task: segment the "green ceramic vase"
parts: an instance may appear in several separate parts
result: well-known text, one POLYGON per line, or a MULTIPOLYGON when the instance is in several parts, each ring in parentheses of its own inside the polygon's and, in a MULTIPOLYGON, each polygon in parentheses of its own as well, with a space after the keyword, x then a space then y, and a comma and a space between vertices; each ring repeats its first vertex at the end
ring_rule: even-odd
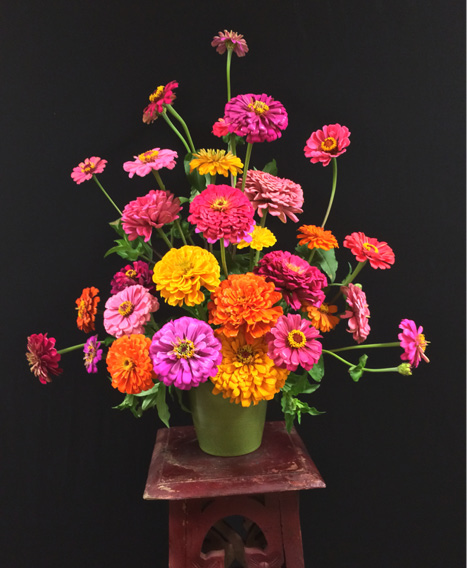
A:
POLYGON ((193 421, 200 447, 204 452, 216 456, 237 456, 247 454, 256 450, 261 444, 266 415, 267 401, 262 401, 256 406, 252 404, 248 407, 243 407, 239 404, 231 403, 229 399, 224 399, 221 394, 212 395, 213 386, 210 380, 190 390, 189 394, 193 421))

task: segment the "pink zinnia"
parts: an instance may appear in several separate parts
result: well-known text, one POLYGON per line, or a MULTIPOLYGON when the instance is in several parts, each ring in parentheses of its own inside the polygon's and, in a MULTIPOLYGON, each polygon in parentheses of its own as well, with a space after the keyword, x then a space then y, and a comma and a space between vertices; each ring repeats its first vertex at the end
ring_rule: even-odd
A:
POLYGON ((348 332, 353 334, 353 339, 360 344, 367 338, 370 332, 370 328, 368 320, 370 317, 370 313, 366 299, 366 295, 360 287, 351 283, 341 289, 345 296, 348 308, 346 312, 339 317, 344 318, 349 318, 348 325, 348 332))
POLYGON ((151 317, 151 313, 159 310, 159 303, 157 299, 149 293, 147 289, 140 285, 135 285, 127 288, 109 298, 105 304, 104 319, 104 326, 107 332, 111 335, 118 338, 124 335, 139 334, 144 334, 144 327, 151 317))
POLYGON ((386 242, 381 242, 373 238, 367 237, 363 232, 355 232, 345 237, 343 244, 346 248, 349 248, 359 262, 364 262, 368 259, 372 268, 378 269, 384 269, 389 268, 395 262, 395 256, 393 251, 386 242))
POLYGON ((76 167, 73 170, 71 174, 72 179, 78 184, 80 184, 88 180, 92 179, 93 175, 101 173, 104 169, 107 163, 107 161, 98 157, 94 156, 93 157, 87 158, 76 167))
POLYGON ((413 320, 403 319, 398 327, 403 331, 397 336, 404 351, 400 358, 409 362, 412 367, 417 367, 422 359, 428 363, 429 361, 425 354, 426 347, 428 343, 425 338, 422 325, 418 327, 413 320))
POLYGON ((39 380, 43 385, 51 381, 51 375, 57 376, 63 372, 63 369, 59 368, 59 363, 61 356, 55 348, 56 338, 48 338, 47 333, 33 334, 28 337, 27 346, 28 351, 26 355, 31 371, 39 380))
POLYGON ((165 109, 165 105, 170 104, 177 98, 173 91, 178 87, 178 83, 176 81, 172 81, 164 85, 158 86, 149 97, 150 103, 143 111, 143 122, 149 124, 155 121, 159 115, 163 113, 165 109))
POLYGON ((214 243, 223 238, 226 247, 229 243, 238 244, 242 239, 251 242, 251 233, 255 224, 253 219, 254 210, 249 200, 241 190, 227 185, 215 185, 211 184, 194 198, 190 206, 188 221, 196 226, 195 232, 202 233, 209 243, 214 243))
POLYGON ((346 152, 346 148, 350 145, 349 135, 351 134, 348 128, 339 124, 324 125, 322 130, 318 130, 312 133, 310 137, 307 141, 304 150, 306 157, 310 158, 312 163, 322 162, 323 166, 327 166, 331 160, 331 158, 335 158, 346 152))
POLYGON ((176 163, 175 161, 178 156, 177 152, 167 149, 154 148, 136 156, 134 161, 128 161, 123 164, 123 169, 129 173, 129 177, 132 178, 135 174, 141 177, 143 177, 150 173, 154 170, 158 170, 163 168, 172 169, 174 168, 176 163))
POLYGON ((98 340, 98 335, 90 336, 86 342, 83 349, 84 357, 84 364, 86 369, 88 373, 97 373, 97 363, 102 359, 103 351, 104 350, 100 349, 101 344, 98 340))
POLYGON ((111 294, 115 294, 130 286, 137 284, 144 286, 150 292, 155 291, 155 286, 152 280, 152 272, 150 271, 148 263, 139 260, 133 262, 132 265, 127 265, 115 274, 111 282, 111 294))
POLYGON ((281 292, 288 305, 290 305, 294 310, 298 310, 307 302, 314 306, 319 307, 325 299, 325 295, 323 290, 327 285, 327 280, 324 274, 317 268, 311 265, 302 258, 287 251, 272 251, 264 256, 255 269, 255 272, 265 277, 267 281, 274 283, 276 288, 281 292))
POLYGON ((315 339, 322 337, 309 320, 303 318, 297 314, 290 314, 279 317, 275 325, 267 335, 265 339, 268 343, 268 355, 274 362, 277 367, 288 369, 290 371, 295 371, 299 366, 308 371, 317 363, 320 358, 322 350, 322 344, 315 339))
POLYGON ((150 190, 148 194, 128 203, 123 210, 122 219, 122 227, 127 234, 129 240, 134 240, 140 236, 147 242, 151 237, 153 228, 160 228, 164 225, 172 222, 179 218, 178 212, 182 209, 179 198, 168 191, 158 190, 150 190))
POLYGON ((220 54, 224 54, 227 49, 233 51, 237 56, 241 57, 245 56, 249 49, 245 40, 244 40, 242 35, 232 31, 224 30, 224 32, 218 32, 218 35, 214 37, 211 43, 211 46, 216 48, 216 51, 220 54))
MULTIPOLYGON (((260 217, 263 217, 263 210, 274 216, 278 216, 281 221, 285 224, 287 216, 294 222, 298 222, 297 212, 299 214, 303 212, 301 208, 304 201, 303 192, 301 186, 285 178, 280 178, 266 172, 255 170, 249 170, 247 176, 244 189, 245 193, 260 217)), ((241 187, 241 179, 236 186, 241 187)))
POLYGON ((246 142, 251 143, 269 141, 273 141, 282 136, 281 130, 284 130, 288 124, 288 116, 284 107, 280 102, 265 94, 258 95, 252 94, 243 94, 233 98, 225 105, 225 114, 224 119, 230 126, 231 131, 235 131, 239 136, 246 136, 246 142))

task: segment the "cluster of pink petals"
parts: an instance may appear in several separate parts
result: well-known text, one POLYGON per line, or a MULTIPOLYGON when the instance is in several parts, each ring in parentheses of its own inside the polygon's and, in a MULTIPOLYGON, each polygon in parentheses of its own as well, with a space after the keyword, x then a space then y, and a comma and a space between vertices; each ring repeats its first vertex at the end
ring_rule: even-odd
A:
POLYGON ((327 280, 324 274, 317 268, 311 265, 302 258, 287 251, 273 251, 266 254, 261 260, 254 271, 259 274, 265 277, 267 281, 273 282, 277 290, 281 292, 288 305, 292 307, 294 310, 298 310, 307 302, 314 306, 319 307, 325 299, 325 295, 323 290, 327 285, 327 280))
POLYGON ((401 355, 401 359, 409 362, 412 367, 418 367, 418 366, 422 359, 428 364, 429 360, 425 354, 427 342, 423 333, 423 326, 418 327, 413 320, 403 319, 398 327, 403 330, 398 336, 401 346, 405 352, 401 355))
POLYGON ((264 142, 264 141, 271 142, 282 136, 281 130, 284 130, 288 124, 288 116, 284 107, 280 102, 265 94, 258 95, 252 94, 245 94, 234 97, 226 104, 225 109, 224 119, 229 125, 230 130, 241 136, 246 136, 247 143, 264 142))
POLYGON ((88 373, 97 373, 98 369, 97 364, 102 358, 103 353, 103 349, 100 349, 101 344, 98 340, 96 335, 90 337, 86 342, 83 349, 84 357, 84 364, 86 369, 88 373))
POLYGON ((347 287, 342 287, 341 289, 346 298, 348 308, 345 313, 340 316, 342 318, 349 318, 348 323, 348 332, 353 334, 353 339, 360 344, 367 338, 370 332, 370 328, 368 320, 370 317, 370 313, 365 294, 359 286, 349 283, 347 287))
POLYGON ((149 124, 155 121, 158 117, 158 116, 164 112, 164 106, 173 102, 176 98, 174 91, 179 85, 177 81, 171 81, 164 86, 159 87, 153 91, 149 98, 151 102, 143 111, 143 122, 149 124))
POLYGON ((129 173, 129 177, 132 178, 135 174, 141 177, 148 175, 153 170, 158 170, 163 168, 172 169, 174 168, 176 164, 177 152, 167 149, 155 148, 137 156, 134 156, 134 161, 128 161, 123 164, 123 169, 129 173))
POLYGON ((237 33, 232 31, 224 30, 224 32, 218 32, 218 35, 214 37, 211 43, 211 46, 216 48, 216 51, 220 54, 224 54, 227 49, 232 50, 237 56, 241 57, 245 56, 249 49, 246 42, 243 38, 243 35, 237 33))
POLYGON ((349 248, 359 262, 364 262, 368 260, 372 268, 378 269, 384 269, 389 268, 395 262, 395 256, 393 251, 386 242, 381 242, 373 238, 367 237, 363 232, 355 232, 350 235, 346 236, 343 243, 344 247, 349 248))
POLYGON ((29 335, 27 342, 27 351, 26 355, 31 371, 39 380, 43 385, 51 381, 51 375, 57 376, 64 371, 59 367, 59 363, 61 356, 55 348, 56 338, 48 338, 47 333, 43 333, 29 335))
MULTIPOLYGON (((303 191, 300 185, 284 178, 280 178, 268 173, 256 170, 248 170, 244 191, 250 201, 260 217, 263 217, 263 210, 274 216, 278 216, 281 221, 285 224, 287 216, 294 222, 298 222, 298 217, 295 215, 304 212, 301 208, 304 202, 303 191)), ((238 181, 238 187, 241 187, 241 180, 238 181)))
POLYGON ((316 339, 322 337, 316 328, 314 328, 310 321, 297 314, 287 314, 279 317, 275 325, 265 338, 268 343, 268 355, 274 362, 277 367, 288 369, 290 371, 295 371, 299 366, 308 371, 318 362, 322 352, 322 344, 316 339), (291 345, 288 339, 290 334, 295 335, 293 331, 298 331, 302 333, 307 342, 301 347, 295 347, 291 345))
POLYGON ((200 194, 195 197, 190 205, 188 221, 196 227, 194 232, 201 233, 209 243, 214 243, 223 238, 225 246, 231 243, 236 244, 243 240, 250 243, 252 238, 250 234, 254 227, 255 223, 253 219, 254 210, 249 200, 241 190, 224 184, 216 185, 210 184, 200 194))
POLYGON ((93 175, 96 174, 102 173, 107 163, 107 161, 99 157, 93 156, 94 157, 87 158, 77 166, 72 169, 71 177, 75 183, 80 184, 88 180, 92 179, 93 175))
POLYGON ((153 228, 160 228, 165 225, 174 221, 179 218, 178 212, 182 209, 179 198, 174 196, 171 192, 162 190, 150 190, 148 194, 128 203, 123 210, 122 219, 122 227, 127 234, 130 241, 143 236, 146 243, 151 237, 153 228))
POLYGON ((149 292, 155 291, 155 286, 152 280, 152 272, 149 267, 148 263, 139 260, 133 262, 132 265, 127 265, 115 274, 111 282, 111 294, 115 294, 130 286, 137 284, 144 286, 149 292))
POLYGON ((218 366, 222 360, 221 343, 215 336, 213 330, 207 323, 197 319, 185 316, 173 321, 170 321, 154 334, 149 352, 154 368, 159 380, 167 386, 173 385, 182 390, 187 390, 198 385, 216 375, 218 371, 218 366), (180 349, 180 344, 190 345, 186 350, 180 349))
POLYGON ((104 326, 108 334, 118 338, 124 335, 139 334, 144 333, 144 327, 151 317, 151 313, 159 310, 159 303, 157 299, 149 293, 147 289, 140 285, 133 285, 110 297, 105 304, 104 316, 104 326))
POLYGON ((312 163, 316 163, 321 162, 325 167, 330 163, 331 158, 335 158, 346 152, 346 150, 350 143, 349 137, 351 133, 347 127, 339 124, 324 125, 322 130, 318 130, 312 133, 310 137, 307 141, 304 150, 305 156, 309 158, 312 163))

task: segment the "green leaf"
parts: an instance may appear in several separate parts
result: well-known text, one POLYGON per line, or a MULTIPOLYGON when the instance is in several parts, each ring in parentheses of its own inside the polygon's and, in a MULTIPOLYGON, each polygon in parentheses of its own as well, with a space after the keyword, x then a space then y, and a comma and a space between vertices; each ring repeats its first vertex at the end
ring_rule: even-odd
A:
POLYGON ((329 278, 333 282, 335 281, 338 266, 338 262, 335 255, 335 250, 333 249, 328 250, 328 251, 320 249, 315 249, 315 253, 312 260, 311 264, 316 266, 322 270, 329 278))
POLYGON ((352 379, 357 383, 363 374, 364 370, 368 357, 365 353, 364 355, 363 355, 359 358, 359 362, 358 365, 350 367, 348 371, 352 379))
POLYGON ((320 358, 318 361, 311 369, 308 373, 315 381, 320 382, 322 379, 324 375, 325 370, 324 369, 324 359, 322 354, 320 358))
POLYGON ((263 171, 272 175, 277 176, 278 172, 277 164, 275 159, 273 159, 273 160, 269 162, 264 166, 263 171))
POLYGON ((288 393, 293 396, 301 394, 309 394, 315 391, 319 388, 320 384, 312 384, 310 383, 306 374, 301 375, 297 375, 293 373, 290 373, 283 388, 288 393))
POLYGON ((156 405, 159 417, 164 424, 168 427, 170 427, 169 421, 170 417, 170 412, 168 406, 166 402, 166 387, 163 383, 159 383, 162 384, 157 393, 156 401, 156 405))
POLYGON ((184 159, 184 166, 185 174, 189 182, 191 188, 191 192, 189 200, 191 202, 195 196, 205 189, 207 185, 207 181, 206 176, 201 176, 196 168, 190 173, 190 163, 193 158, 192 154, 188 153, 184 159))

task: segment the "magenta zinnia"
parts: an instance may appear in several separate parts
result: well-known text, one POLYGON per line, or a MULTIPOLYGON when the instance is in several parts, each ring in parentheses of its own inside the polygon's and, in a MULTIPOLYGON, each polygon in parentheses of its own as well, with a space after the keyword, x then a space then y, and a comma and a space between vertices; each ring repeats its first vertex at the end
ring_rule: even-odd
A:
POLYGON ((143 286, 151 292, 156 289, 152 281, 152 272, 150 271, 148 263, 138 260, 132 263, 127 265, 115 274, 111 282, 111 294, 115 294, 132 285, 138 284, 143 286))
POLYGON ((88 180, 92 179, 93 175, 100 173, 104 170, 107 161, 98 157, 94 156, 90 158, 87 158, 76 167, 73 170, 71 174, 72 179, 78 184, 80 184, 88 180))
POLYGON ((97 364, 101 359, 104 351, 100 348, 101 342, 98 341, 98 335, 90 336, 86 342, 83 349, 84 357, 84 364, 86 369, 88 373, 98 373, 97 364))
POLYGON ((423 326, 418 327, 413 320, 403 319, 398 327, 403 330, 398 336, 401 346, 405 352, 401 355, 401 359, 409 362, 412 367, 417 367, 422 359, 428 364, 429 360, 425 354, 426 347, 428 343, 423 332, 423 326))
POLYGON ((129 240, 133 240, 143 236, 146 243, 151 237, 153 228, 160 228, 165 225, 174 221, 179 218, 179 212, 182 208, 179 198, 174 196, 171 192, 160 190, 150 190, 148 194, 128 203, 123 210, 122 218, 122 227, 127 234, 129 240))
POLYGON ((345 237, 343 244, 346 248, 349 248, 359 262, 364 262, 368 260, 372 268, 378 269, 384 269, 389 268, 395 262, 395 256, 393 251, 386 242, 381 242, 373 238, 367 237, 363 232, 355 232, 345 237))
POLYGON ((221 343, 214 335, 212 328, 206 323, 200 320, 185 316, 174 321, 170 321, 154 334, 149 352, 157 377, 167 386, 174 386, 182 390, 187 390, 198 385, 217 374, 217 366, 222 362, 221 343))
POLYGON ((241 57, 245 56, 249 49, 245 40, 244 40, 242 35, 232 31, 224 30, 224 32, 218 32, 218 35, 214 37, 211 43, 211 46, 216 48, 216 51, 220 54, 224 54, 228 50, 233 51, 237 56, 241 57))
POLYGON ((173 91, 178 87, 178 83, 176 81, 172 81, 164 85, 160 85, 153 91, 149 97, 150 104, 143 110, 143 122, 149 124, 155 121, 159 115, 163 113, 165 109, 165 105, 170 104, 177 98, 173 91))
POLYGON ((318 130, 312 133, 310 137, 307 141, 304 150, 305 156, 309 158, 312 163, 322 162, 323 166, 327 166, 331 160, 331 158, 335 158, 346 152, 346 150, 350 143, 349 137, 351 133, 348 128, 339 124, 324 125, 322 130, 318 130))
POLYGON ((243 94, 233 98, 225 105, 225 114, 224 119, 229 125, 230 130, 241 136, 246 136, 246 141, 249 143, 274 141, 282 135, 281 131, 287 127, 288 123, 288 116, 284 107, 280 102, 265 94, 256 95, 254 94, 243 94))
POLYGON ((41 334, 33 334, 28 337, 27 346, 27 351, 26 356, 32 373, 38 378, 41 383, 45 384, 52 381, 51 375, 57 376, 64 371, 59 367, 59 363, 61 356, 55 348, 56 339, 52 337, 48 338, 47 333, 41 334))
POLYGON ((190 214, 187 220, 196 226, 195 232, 202 233, 209 243, 214 243, 223 238, 226 247, 229 243, 236 244, 242 240, 251 241, 250 234, 254 227, 254 209, 245 194, 238 189, 227 185, 210 185, 194 198, 190 206, 190 214))
POLYGON ((176 161, 175 161, 178 156, 177 152, 167 149, 153 148, 153 149, 145 152, 134 157, 134 161, 128 161, 123 164, 123 169, 129 173, 129 177, 132 178, 135 174, 141 177, 146 176, 154 170, 158 170, 163 168, 172 169, 175 167, 176 161))
POLYGON ((370 317, 370 313, 366 299, 366 295, 360 287, 351 283, 349 283, 346 287, 342 287, 341 289, 346 298, 348 308, 345 313, 340 316, 342 318, 349 318, 347 331, 353 334, 353 339, 360 344, 367 338, 370 332, 370 328, 368 320, 370 317))
MULTIPOLYGON (((304 212, 301 208, 304 201, 303 192, 301 186, 287 179, 278 177, 262 171, 256 170, 248 170, 244 189, 245 193, 260 217, 267 212, 274 216, 278 216, 281 221, 285 224, 287 216, 294 222, 298 222, 298 217, 295 215, 304 212)), ((241 188, 241 179, 236 186, 241 188)))

